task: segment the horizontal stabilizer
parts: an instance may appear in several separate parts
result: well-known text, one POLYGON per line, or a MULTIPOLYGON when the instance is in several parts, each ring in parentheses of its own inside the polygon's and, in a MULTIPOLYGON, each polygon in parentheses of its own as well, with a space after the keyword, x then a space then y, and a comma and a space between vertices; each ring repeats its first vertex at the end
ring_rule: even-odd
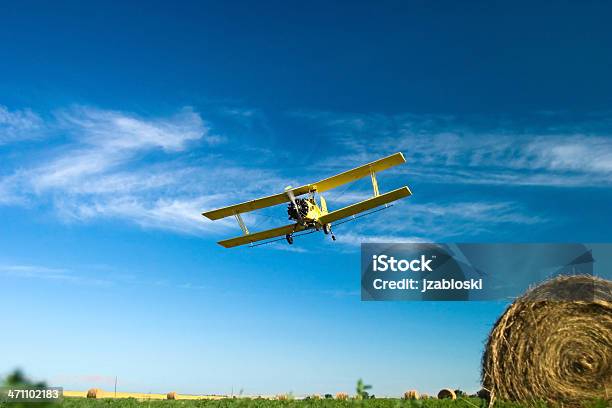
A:
POLYGON ((318 218, 318 222, 321 224, 327 224, 374 208, 397 200, 412 195, 410 189, 406 186, 380 195, 348 206, 331 212, 318 218))

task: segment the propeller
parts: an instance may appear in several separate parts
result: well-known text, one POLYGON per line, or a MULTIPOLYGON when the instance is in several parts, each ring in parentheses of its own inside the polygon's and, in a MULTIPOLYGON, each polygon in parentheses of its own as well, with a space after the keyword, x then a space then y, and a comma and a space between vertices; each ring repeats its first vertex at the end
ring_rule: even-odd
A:
POLYGON ((286 193, 291 202, 294 206, 299 221, 301 222, 302 220, 298 205, 297 205, 293 191, 291 186, 289 186, 285 188, 286 193))

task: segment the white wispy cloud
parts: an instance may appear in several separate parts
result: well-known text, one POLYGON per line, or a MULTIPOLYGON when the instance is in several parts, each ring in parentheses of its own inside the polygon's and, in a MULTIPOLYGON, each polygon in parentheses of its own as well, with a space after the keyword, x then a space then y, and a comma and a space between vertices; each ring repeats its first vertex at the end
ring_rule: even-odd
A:
MULTIPOLYGON (((132 113, 78 106, 56 111, 51 123, 37 121, 38 116, 29 111, 11 112, 13 123, 37 123, 38 128, 61 135, 61 142, 49 148, 41 146, 42 155, 0 176, 0 204, 48 206, 66 222, 87 222, 99 219, 125 220, 144 228, 155 228, 182 233, 200 234, 227 229, 228 234, 239 233, 232 220, 209 221, 200 215, 201 211, 234 203, 273 193, 296 181, 277 171, 278 153, 254 154, 253 146, 233 146, 229 138, 218 136, 211 125, 191 108, 184 108, 175 115, 144 117, 132 113), (247 157, 255 162, 241 165, 239 160, 247 157)), ((418 161, 418 166, 407 166, 406 170, 434 181, 470 183, 541 183, 551 185, 553 176, 562 172, 565 178, 588 178, 590 183, 609 174, 612 148, 606 137, 593 138, 577 134, 570 138, 563 136, 529 137, 486 133, 470 134, 467 127, 453 127, 453 118, 404 116, 391 118, 383 115, 347 116, 327 115, 316 117, 332 135, 334 158, 304 171, 304 182, 361 164, 397 150, 406 151, 409 161, 418 161), (581 162, 594 151, 594 160, 587 164, 581 162)), ((393 217, 374 217, 367 228, 357 226, 339 240, 352 246, 365 241, 428 240, 474 233, 504 223, 524 224, 544 222, 544 218, 528 215, 525 208, 511 202, 473 202, 415 203, 411 200, 408 206, 400 206, 393 217)), ((287 223, 286 210, 277 208, 274 218, 263 213, 247 213, 244 218, 254 231, 287 223)), ((362 200, 371 195, 371 190, 339 190, 326 195, 334 206, 362 200)), ((255 110, 227 111, 228 116, 249 120, 263 115, 255 110)))
POLYGON ((24 140, 40 138, 45 132, 45 125, 43 120, 36 114, 29 109, 9 111, 7 107, 0 105, 0 145, 24 140))
POLYGON ((555 171, 583 172, 597 174, 612 174, 612 137, 601 137, 580 135, 570 136, 561 136, 557 135, 550 137, 541 137, 527 144, 521 154, 518 161, 512 163, 515 167, 537 169, 542 168, 555 171))
MULTIPOLYGON (((87 222, 99 219, 125 220, 145 228, 154 228, 192 234, 199 234, 228 229, 228 233, 238 234, 239 230, 231 218, 212 222, 201 216, 201 211, 250 199, 254 196, 273 193, 269 186, 283 186, 292 183, 272 170, 264 167, 254 170, 252 166, 238 164, 240 151, 230 146, 234 160, 227 160, 222 152, 228 140, 211 131, 211 127, 193 108, 184 108, 174 115, 145 118, 131 113, 79 106, 57 110, 52 122, 45 124, 45 129, 52 129, 61 141, 51 148, 41 147, 42 154, 37 161, 31 161, 0 178, 0 205, 51 205, 57 215, 66 222, 87 222)), ((273 225, 273 221, 262 214, 247 214, 244 218, 257 230, 273 225)), ((246 152, 244 156, 253 157, 252 146, 241 146, 246 152)), ((256 111, 239 111, 241 117, 255 115, 256 111)), ((274 220, 288 222, 282 215, 274 220)))
POLYGON ((0 277, 15 279, 56 281, 63 284, 93 286, 106 288, 118 285, 133 287, 140 289, 150 287, 166 287, 174 289, 186 289, 199 290, 210 289, 207 286, 197 282, 189 282, 177 283, 173 281, 160 280, 140 279, 133 275, 115 271, 112 267, 96 265, 86 265, 81 267, 69 268, 62 268, 28 264, 8 263, 0 263, 0 277), (101 269, 104 271, 104 278, 99 278, 101 269))
POLYGON ((519 204, 512 202, 478 202, 412 203, 408 201, 384 211, 378 212, 374 217, 358 220, 350 223, 350 229, 339 224, 335 229, 339 244, 355 246, 368 242, 437 242, 449 240, 459 236, 464 237, 474 237, 481 233, 490 232, 507 225, 535 225, 548 221, 543 216, 527 215, 528 211, 519 204))
MULTIPOLYGON (((229 185, 237 184, 249 176, 234 167, 211 166, 204 162, 193 165, 177 158, 188 154, 193 145, 202 148, 216 146, 223 143, 224 139, 211 133, 210 128, 199 114, 188 108, 168 117, 146 119, 129 113, 103 110, 89 107, 73 107, 56 111, 55 122, 45 125, 68 140, 57 148, 47 149, 47 154, 34 164, 17 169, 5 176, 0 176, 0 204, 25 204, 33 202, 51 204, 64 219, 85 221, 100 218, 127 219, 141 226, 195 233, 212 229, 211 223, 200 216, 202 210, 222 201, 224 197, 214 193, 213 188, 225 182, 229 185), (154 161, 141 160, 148 154, 161 155, 154 161)), ((28 111, 20 114, 23 118, 36 117, 28 111)), ((215 225, 222 227, 228 224, 221 222, 215 225)))
POLYGON ((466 120, 451 116, 402 114, 393 116, 385 115, 361 115, 322 113, 299 114, 304 119, 318 123, 343 153, 328 161, 328 165, 364 163, 397 151, 403 151, 409 163, 409 168, 395 170, 414 173, 432 182, 451 183, 529 185, 564 187, 599 187, 612 185, 612 133, 590 122, 584 123, 582 127, 574 125, 526 126, 513 123, 509 120, 483 125, 482 118, 466 120))
POLYGON ((66 147, 52 160, 32 170, 32 178, 35 188, 39 190, 59 186, 68 186, 82 183, 87 178, 108 172, 133 159, 136 154, 158 149, 168 152, 176 152, 184 150, 189 142, 200 141, 210 144, 222 142, 220 138, 211 134, 208 127, 199 115, 189 108, 183 109, 180 113, 167 118, 157 118, 146 120, 133 115, 114 111, 106 111, 85 107, 76 107, 71 109, 58 111, 56 115, 58 119, 57 127, 74 137, 74 142, 66 147))
POLYGON ((57 199, 55 204, 60 216, 67 220, 87 221, 97 219, 125 219, 143 227, 162 229, 184 233, 198 233, 229 226, 230 222, 226 220, 221 220, 213 223, 201 216, 202 209, 214 207, 211 198, 206 196, 183 198, 148 198, 136 195, 126 195, 99 197, 80 197, 69 199, 57 199))
POLYGON ((4 177, 0 176, 0 205, 22 205, 27 204, 27 199, 20 189, 20 186, 22 179, 21 171, 17 171, 4 177))
POLYGON ((351 232, 345 233, 337 233, 337 239, 335 242, 342 245, 354 246, 358 246, 364 243, 401 243, 422 242, 426 242, 424 239, 416 236, 402 235, 399 233, 395 235, 384 235, 363 233, 351 232))
POLYGON ((418 220, 422 220, 423 224, 422 232, 426 231, 446 235, 450 233, 458 234, 464 231, 453 231, 453 225, 460 221, 466 221, 459 223, 471 229, 478 226, 485 225, 489 226, 503 224, 523 224, 527 225, 541 223, 545 221, 544 217, 532 215, 525 215, 525 209, 519 204, 512 202, 447 202, 445 203, 433 203, 415 204, 406 208, 407 216, 414 221, 413 225, 419 228, 418 220))
POLYGON ((151 118, 145 119, 132 114, 116 111, 103 110, 87 107, 75 107, 70 109, 57 111, 56 115, 59 121, 59 126, 65 127, 78 139, 89 145, 115 151, 138 150, 145 148, 160 148, 170 151, 183 150, 188 142, 201 139, 210 144, 221 143, 222 138, 210 134, 210 130, 199 114, 188 107, 184 108, 178 113, 166 118, 151 118))
POLYGON ((4 265, 0 264, 0 275, 7 277, 25 279, 50 280, 66 282, 76 284, 107 286, 113 284, 109 280, 91 277, 81 274, 77 274, 70 270, 59 268, 53 268, 36 265, 4 265))

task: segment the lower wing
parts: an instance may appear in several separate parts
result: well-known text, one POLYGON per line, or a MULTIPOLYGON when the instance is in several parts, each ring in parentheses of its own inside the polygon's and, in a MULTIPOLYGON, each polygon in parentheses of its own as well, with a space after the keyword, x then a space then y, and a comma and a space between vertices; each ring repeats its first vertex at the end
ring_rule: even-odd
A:
POLYGON ((232 238, 218 242, 222 247, 229 248, 264 240, 304 230, 304 227, 298 224, 292 224, 263 231, 232 238))
MULTIPOLYGON (((339 220, 400 199, 411 195, 411 192, 407 186, 392 191, 328 213, 318 218, 318 223, 322 225, 334 222, 339 220)), ((222 247, 229 248, 277 237, 305 230, 305 227, 297 223, 288 225, 250 234, 246 234, 238 237, 232 238, 218 242, 222 247)))
POLYGON ((354 215, 397 200, 412 195, 410 189, 406 186, 397 189, 389 192, 354 204, 331 212, 318 218, 318 222, 323 225, 354 215))

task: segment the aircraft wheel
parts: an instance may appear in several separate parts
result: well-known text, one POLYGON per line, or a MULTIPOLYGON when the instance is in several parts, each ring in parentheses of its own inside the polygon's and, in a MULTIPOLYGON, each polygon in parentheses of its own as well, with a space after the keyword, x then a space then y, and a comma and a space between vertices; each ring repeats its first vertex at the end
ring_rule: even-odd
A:
POLYGON ((335 235, 333 234, 332 233, 331 237, 334 242, 336 239, 335 235))
POLYGON ((326 235, 330 233, 331 231, 331 225, 329 224, 324 224, 323 226, 323 230, 326 235))
POLYGON ((289 245, 293 244, 293 236, 291 234, 287 234, 286 237, 286 239, 289 245))

